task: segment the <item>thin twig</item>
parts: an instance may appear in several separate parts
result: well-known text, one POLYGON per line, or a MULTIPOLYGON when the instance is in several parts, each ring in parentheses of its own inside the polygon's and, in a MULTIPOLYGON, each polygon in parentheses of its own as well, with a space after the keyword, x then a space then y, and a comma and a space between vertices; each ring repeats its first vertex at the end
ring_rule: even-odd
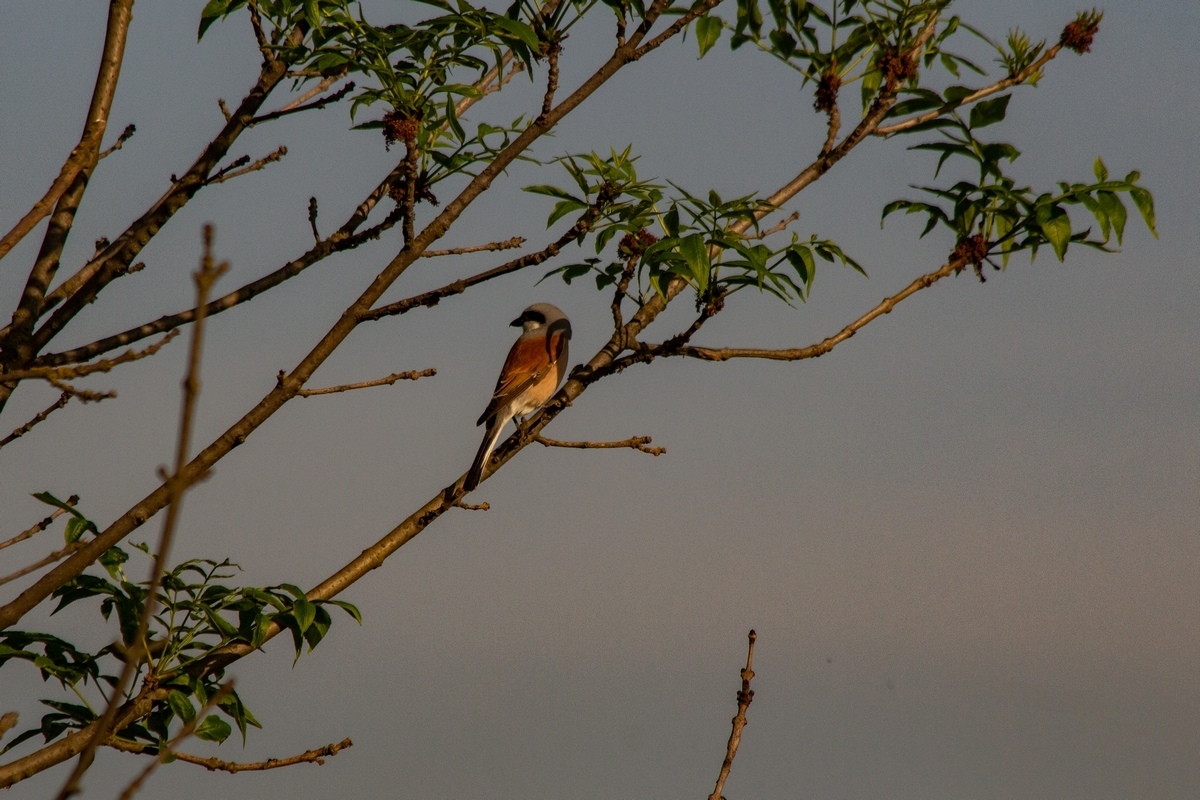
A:
POLYGON ((437 289, 374 309, 363 315, 362 321, 373 321, 389 316, 402 314, 417 307, 433 307, 446 297, 460 294, 472 286, 530 266, 539 264, 558 254, 562 248, 588 231, 601 211, 594 206, 586 210, 568 231, 540 251, 531 253, 465 279, 460 279, 437 289))
POLYGON ((120 796, 118 800, 131 800, 147 779, 152 774, 168 755, 179 755, 172 752, 172 747, 192 736, 196 728, 207 712, 214 707, 232 691, 234 681, 230 680, 225 683, 207 700, 193 717, 184 724, 179 733, 161 748, 154 759, 130 782, 120 796))
POLYGON ((962 258, 954 258, 936 270, 916 279, 898 293, 886 298, 866 313, 836 333, 815 344, 800 348, 776 349, 742 348, 715 348, 684 346, 673 352, 666 349, 654 355, 678 355, 710 361, 724 361, 734 358, 756 358, 786 361, 794 361, 818 357, 830 352, 835 346, 848 339, 872 321, 891 312, 897 304, 918 291, 929 287, 938 281, 962 270, 968 262, 962 258))
POLYGON ((136 132, 136 126, 133 124, 129 124, 110 147, 99 153, 97 160, 103 159, 115 151, 122 149, 124 143, 130 139, 136 132))
POLYGON ((276 54, 271 50, 264 31, 258 5, 257 0, 250 0, 248 7, 252 26, 259 49, 263 56, 265 62, 273 61, 277 58, 276 54))
MULTIPOLYGON (((386 385, 391 385, 401 380, 417 380, 421 378, 434 376, 438 371, 434 368, 395 373, 386 377, 355 383, 316 389, 300 389, 296 394, 301 397, 307 397, 337 393, 363 388, 386 385)), ((286 376, 286 372, 280 371, 277 380, 282 381, 286 376)))
MULTIPOLYGON (((65 406, 72 396, 71 392, 63 391, 58 400, 34 416, 31 420, 17 428, 10 434, 0 441, 0 449, 29 432, 33 427, 43 421, 53 412, 65 406)), ((0 544, 0 549, 5 545, 0 544)))
MULTIPOLYGON (((206 185, 215 185, 239 176, 262 169, 269 164, 280 160, 287 155, 288 149, 282 145, 273 152, 239 169, 233 169, 235 165, 240 166, 239 162, 246 163, 240 158, 224 169, 219 171, 206 181, 206 185)), ((243 158, 248 160, 248 156, 243 158)))
MULTIPOLYGON (((310 110, 319 109, 342 99, 356 88, 356 84, 352 81, 346 84, 335 92, 325 97, 307 104, 301 105, 299 99, 290 103, 275 111, 256 117, 250 121, 249 126, 253 126, 285 116, 310 110)), ((322 88, 339 79, 345 74, 343 70, 342 74, 322 82, 317 88, 322 88)), ((311 93, 306 93, 302 98, 310 97, 311 93)))
POLYGON ((14 572, 0 578, 0 585, 6 584, 43 567, 56 562, 70 555, 83 547, 84 542, 80 540, 53 552, 48 555, 14 572))
MULTIPOLYGON (((302 763, 313 763, 323 766, 325 758, 333 756, 343 750, 353 746, 352 740, 348 737, 339 742, 331 744, 291 757, 249 763, 223 761, 215 758, 204 758, 189 754, 172 751, 171 755, 180 761, 204 767, 210 771, 222 771, 232 773, 270 770, 302 763)), ((129 743, 119 740, 114 740, 109 743, 110 747, 124 752, 137 753, 146 752, 150 745, 129 743)))
POLYGON ((549 113, 553 106, 554 96, 558 88, 559 74, 559 56, 561 52, 561 43, 558 41, 544 42, 543 47, 548 64, 547 86, 543 98, 541 113, 543 117, 549 113))
POLYGON ((1063 46, 1059 43, 1051 47, 1037 60, 1015 75, 1010 76, 991 85, 980 89, 958 100, 944 104, 940 107, 894 124, 876 128, 872 133, 877 136, 887 136, 907 130, 938 118, 959 108, 1024 82, 1040 71, 1042 67, 1056 56, 1063 46))
POLYGON ((223 98, 218 98, 217 102, 220 110, 225 119, 226 123, 230 122, 232 118, 232 114, 223 98))
MULTIPOLYGON (((348 72, 348 67, 344 66, 333 73, 326 75, 322 75, 322 79, 318 84, 280 108, 275 113, 285 112, 296 108, 325 91, 337 81, 344 77, 348 72)), ((294 75, 308 75, 314 77, 322 73, 290 73, 294 75)))
MULTIPOLYGON (((204 250, 200 268, 193 275, 196 286, 198 315, 192 330, 187 371, 183 384, 183 397, 173 470, 166 482, 168 493, 167 511, 152 566, 138 628, 131 641, 135 647, 145 647, 145 641, 158 599, 158 591, 170 552, 187 482, 182 473, 188 461, 197 398, 200 391, 200 366, 204 332, 204 310, 213 283, 230 267, 227 261, 216 265, 212 256, 213 225, 204 226, 204 250)), ((110 701, 99 719, 71 774, 58 795, 58 800, 65 800, 79 791, 79 781, 93 762, 96 749, 110 735, 123 693, 133 677, 139 658, 130 658, 125 663, 118 681, 112 688, 110 701)))
POLYGON ((647 436, 635 436, 623 441, 600 442, 592 441, 566 441, 551 439, 538 434, 531 439, 547 447, 555 447, 577 449, 614 449, 625 448, 637 450, 657 457, 667 452, 666 447, 649 447, 653 437, 647 436))
POLYGON ((478 245, 435 250, 427 250, 422 253, 422 257, 427 258, 474 253, 488 251, 499 251, 517 248, 525 243, 525 237, 515 236, 507 240, 478 245))
POLYGON ((309 201, 308 210, 308 219, 315 241, 319 243, 321 239, 317 226, 318 208, 318 204, 315 196, 311 196, 309 201))
POLYGON ((97 373, 106 373, 119 365, 152 356, 177 335, 177 331, 172 331, 157 342, 141 350, 130 349, 115 357, 77 366, 53 366, 37 367, 0 374, 0 383, 13 383, 28 379, 44 379, 52 382, 73 379, 97 373))
MULTIPOLYGON (((11 538, 0 543, 0 550, 18 543, 33 536, 49 527, 53 521, 63 514, 68 512, 64 509, 58 508, 48 516, 25 531, 11 538)), ((79 502, 79 495, 72 495, 66 502, 67 505, 74 506, 79 502)))
POLYGON ((478 504, 469 504, 461 500, 454 502, 455 507, 467 510, 482 511, 490 510, 490 505, 486 502, 478 504))
POLYGON ((793 222, 799 220, 800 216, 799 211, 794 211, 793 213, 772 227, 754 234, 743 234, 743 238, 750 240, 761 240, 784 230, 793 222))
POLYGON ((748 648, 746 665, 741 671, 741 688, 737 694, 738 711, 732 721, 732 730, 727 745, 727 750, 713 793, 709 796, 709 800, 723 800, 722 789, 731 769, 740 741, 741 733, 747 723, 746 712, 753 699, 754 693, 750 688, 750 683, 754 676, 752 661, 756 637, 755 630, 750 630, 748 637, 748 648))
POLYGON ((58 389, 63 393, 75 398, 84 404, 99 402, 117 397, 116 390, 96 391, 80 389, 54 376, 47 376, 46 380, 54 387, 58 389))

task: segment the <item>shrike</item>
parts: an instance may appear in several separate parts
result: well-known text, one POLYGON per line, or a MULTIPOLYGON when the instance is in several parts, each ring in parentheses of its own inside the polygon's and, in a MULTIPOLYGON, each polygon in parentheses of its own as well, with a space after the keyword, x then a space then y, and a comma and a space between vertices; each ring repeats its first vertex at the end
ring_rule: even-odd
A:
POLYGON ((568 356, 568 342, 571 336, 571 325, 565 314, 555 306, 547 303, 538 303, 528 307, 511 325, 524 330, 510 350, 499 377, 491 400, 476 425, 486 424, 485 436, 463 485, 465 491, 472 491, 478 486, 484 469, 499 439, 504 426, 515 417, 519 419, 543 406, 555 393, 567 370, 568 356))

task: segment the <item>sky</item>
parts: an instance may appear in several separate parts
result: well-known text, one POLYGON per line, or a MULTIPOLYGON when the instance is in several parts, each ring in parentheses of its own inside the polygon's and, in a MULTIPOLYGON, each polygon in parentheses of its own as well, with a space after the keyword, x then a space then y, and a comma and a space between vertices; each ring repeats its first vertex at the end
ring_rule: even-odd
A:
MULTIPOLYGON (((982 285, 968 272, 916 295, 823 358, 799 363, 660 361, 595 385, 545 431, 554 438, 607 440, 649 434, 668 454, 528 448, 471 496, 490 511, 449 513, 342 596, 363 609, 364 625, 338 618, 324 644, 294 665, 286 636, 229 670, 265 731, 188 751, 237 761, 281 757, 351 737, 355 745, 325 763, 233 777, 178 763, 160 768, 140 796, 502 798, 707 797, 721 763, 750 628, 758 631, 753 704, 725 796, 732 798, 1192 798, 1200 796, 1200 535, 1199 169, 1193 154, 1200 115, 1200 6, 1113 0, 1090 55, 1061 54, 1038 87, 1016 90, 1005 122, 987 131, 1024 151, 1012 174, 1038 187, 1089 178, 1098 154, 1118 176, 1137 168, 1157 201, 1159 240, 1131 217, 1121 252, 1017 257, 982 285)), ((289 403, 186 498, 175 556, 232 558, 246 584, 317 584, 466 470, 482 433, 474 427, 514 333, 506 324, 531 302, 555 302, 573 319, 572 362, 588 360, 610 334, 609 296, 540 276, 557 262, 355 333, 310 383, 318 387, 436 366, 436 378, 289 403)), ((640 174, 727 196, 772 190, 807 164, 824 139, 810 91, 767 57, 721 45, 699 62, 690 36, 625 70, 535 149, 539 158, 633 144, 640 174)), ((346 104, 251 131, 230 155, 290 149, 282 164, 201 192, 142 254, 148 268, 117 283, 64 334, 62 345, 86 342, 188 305, 203 223, 217 225, 217 255, 233 264, 225 290, 272 270, 309 247, 307 197, 319 198, 323 231, 345 215, 395 162, 374 132, 351 132, 346 104)), ((257 61, 247 20, 235 17, 194 42, 200 3, 137 3, 108 140, 130 122, 139 133, 97 168, 63 262, 76 265, 154 200, 220 127, 216 97, 232 102, 253 83, 257 61)), ((954 242, 907 217, 878 222, 882 205, 931 180, 935 161, 903 139, 869 141, 792 203, 798 234, 834 238, 871 276, 822 265, 810 300, 796 308, 744 291, 698 337, 697 344, 789 347, 817 342, 942 261, 954 242)), ((46 514, 30 492, 79 493, 86 514, 106 524, 156 486, 155 469, 171 458, 185 352, 182 342, 84 385, 120 393, 101 405, 72 404, 0 454, 4 539, 46 514)), ((43 192, 79 135, 101 45, 105 4, 9 0, 0 29, 0 225, 8 228, 43 192)), ((217 437, 303 356, 401 244, 396 231, 210 321, 195 445, 217 437)), ((442 247, 522 236, 536 249, 559 235, 543 225, 550 206, 519 188, 564 177, 520 163, 459 220, 442 247)), ((1079 7, 1063 2, 962 0, 954 10, 995 38, 1016 26, 1052 40, 1079 7)), ((491 254, 420 262, 387 294, 395 300, 507 260, 491 254)), ((0 706, 36 723, 39 697, 58 697, 29 667, 10 663, 0 684, 0 706)), ((575 87, 606 57, 608 29, 579 28, 563 50, 561 86, 575 87)), ((105 751, 85 780, 86 796, 115 796, 141 765, 133 756, 105 751)), ((99 645, 112 636, 95 614, 72 621, 37 613, 22 622, 99 645)), ((539 90, 520 79, 478 111, 507 121, 538 106, 539 90)), ((5 433, 54 399, 51 390, 28 386, 13 396, 0 421, 5 433)), ((0 270, 0 299, 13 306, 38 237, 29 237, 0 270)), ((0 554, 4 574, 53 548, 52 532, 0 554)), ((61 766, 12 789, 14 800, 48 796, 66 778, 61 766)), ((685 301, 647 334, 664 339, 689 321, 685 301)), ((157 518, 130 539, 154 541, 157 518)))

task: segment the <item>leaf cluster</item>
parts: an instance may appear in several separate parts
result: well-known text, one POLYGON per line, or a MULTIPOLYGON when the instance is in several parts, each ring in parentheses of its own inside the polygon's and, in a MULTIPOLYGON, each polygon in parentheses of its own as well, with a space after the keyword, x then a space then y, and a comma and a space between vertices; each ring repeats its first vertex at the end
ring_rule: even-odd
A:
MULTIPOLYGON (((144 720, 116 733, 119 738, 160 748, 170 737, 172 723, 189 724, 217 693, 224 672, 194 669, 217 650, 233 643, 261 647, 274 623, 291 631, 297 660, 306 647, 311 652, 325 637, 333 622, 327 606, 337 606, 362 623, 357 607, 341 600, 311 601, 292 583, 266 587, 231 587, 226 583, 240 568, 228 560, 191 559, 164 573, 158 595, 158 606, 145 641, 135 641, 150 582, 132 582, 126 577, 123 565, 131 558, 123 548, 113 547, 99 560, 107 575, 83 574, 54 591, 55 614, 84 599, 99 598, 98 610, 105 624, 115 624, 115 641, 92 654, 52 634, 12 630, 0 631, 0 670, 10 662, 25 661, 38 668, 44 681, 54 680, 81 701, 81 705, 48 698, 40 701, 52 709, 35 728, 24 731, 7 744, 5 751, 40 733, 47 743, 71 730, 81 730, 100 716, 84 692, 89 689, 105 706, 111 701, 122 663, 136 660, 135 678, 122 700, 132 699, 149 684, 169 691, 144 720)), ((248 726, 262 727, 234 690, 219 697, 215 707, 237 727, 244 741, 248 726)), ((232 732, 231 724, 217 715, 209 715, 194 728, 197 737, 222 743, 232 732)), ((44 492, 38 499, 61 508, 66 505, 44 492)), ((95 529, 81 514, 70 519, 84 519, 84 527, 95 529)), ((149 549, 140 544, 133 546, 150 557, 149 549)))
MULTIPOLYGON (((1061 262, 1071 242, 1106 250, 1113 235, 1121 244, 1128 212, 1120 195, 1129 196, 1152 234, 1157 235, 1152 194, 1138 183, 1141 173, 1131 172, 1121 180, 1110 180, 1106 166, 1098 157, 1094 164, 1095 183, 1058 183, 1058 192, 1038 192, 1028 186, 1021 186, 1006 173, 1005 161, 1010 165, 1021 155, 1010 143, 981 141, 974 132, 1004 119, 1011 95, 1003 95, 973 106, 966 121, 956 112, 905 131, 938 130, 942 139, 913 146, 909 149, 939 153, 935 177, 950 158, 967 162, 977 170, 978 179, 957 181, 949 187, 929 186, 915 187, 938 199, 934 202, 900 199, 885 205, 882 218, 901 210, 908 214, 926 214, 927 221, 921 237, 940 225, 950 230, 959 242, 977 234, 1000 250, 1002 264, 993 266, 1000 269, 1014 253, 1029 250, 1032 259, 1040 247, 1049 245, 1061 262), (1095 236, 1090 227, 1074 231, 1069 207, 1081 206, 1094 217, 1100 232, 1095 236)), ((941 95, 923 90, 911 92, 906 114, 961 99, 963 87, 950 87, 941 95)))

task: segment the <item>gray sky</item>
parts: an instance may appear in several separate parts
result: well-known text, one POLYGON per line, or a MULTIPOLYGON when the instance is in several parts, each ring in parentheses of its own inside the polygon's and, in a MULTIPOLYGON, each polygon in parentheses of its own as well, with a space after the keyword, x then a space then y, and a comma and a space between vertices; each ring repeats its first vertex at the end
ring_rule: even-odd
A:
MULTIPOLYGON (((325 643, 296 665, 283 638, 230 671, 266 731, 190 751, 239 761, 287 755, 351 736, 356 745, 323 765, 232 777, 181 764, 161 768, 141 796, 505 798, 706 797, 721 763, 748 629, 757 628, 755 700, 726 794, 729 798, 1192 798, 1200 796, 1200 588, 1200 362, 1197 126, 1200 8, 1185 0, 1150 3, 1110 2, 1092 54, 1059 56, 1037 89, 1019 89, 996 136, 1024 150, 1014 176, 1050 190, 1056 180, 1089 180, 1098 154, 1118 176, 1136 167, 1156 196, 1160 241, 1131 218, 1121 254, 1072 249, 1066 261, 1019 258, 981 285, 968 273, 919 294, 824 358, 795 364, 658 362, 596 385, 546 431, 562 439, 652 435, 668 455, 528 449, 474 495, 493 510, 447 515, 344 596, 364 610, 365 626, 338 619, 325 643)), ((573 317, 573 361, 587 360, 609 336, 608 299, 582 283, 567 287, 532 272, 356 333, 311 382, 321 386, 434 365, 436 379, 289 404, 187 497, 177 556, 232 557, 247 584, 315 584, 467 469, 481 433, 474 426, 514 332, 504 325, 532 301, 551 300, 573 317)), ((810 93, 764 56, 720 47, 698 63, 693 40, 669 46, 624 72, 537 148, 539 157, 633 143, 642 174, 725 195, 772 190, 806 164, 824 136, 810 93)), ((258 156, 286 143, 284 163, 201 193, 144 253, 148 269, 113 286, 62 341, 77 344, 187 305, 202 223, 218 225, 218 254, 234 263, 226 291, 308 248, 307 197, 317 195, 328 231, 394 162, 373 133, 349 132, 345 105, 250 133, 234 150, 258 156)), ((256 74, 250 27, 239 17, 194 42, 200 3, 138 3, 110 132, 136 122, 138 135, 98 168, 64 261, 75 265, 158 196, 220 126, 216 98, 238 99, 256 74)), ((702 344, 801 346, 821 339, 941 261, 953 242, 908 217, 877 224, 882 205, 931 179, 934 160, 897 141, 871 141, 796 201, 798 232, 835 238, 872 276, 823 267, 810 302, 795 309, 745 291, 699 337, 702 344)), ((149 491, 171 451, 185 348, 181 344, 87 384, 120 391, 118 400, 66 409, 0 455, 0 500, 5 526, 20 529, 45 514, 29 492, 81 493, 86 513, 105 524, 149 491)), ((40 195, 77 139, 100 47, 105 3, 8 2, 0 31, 0 219, 7 228, 40 195)), ((196 443, 212 441, 299 359, 399 246, 396 234, 315 268, 279 290, 212 320, 196 443)), ((541 248, 547 206, 518 187, 555 179, 521 164, 453 228, 446 247, 522 235, 541 248)), ((964 1, 954 9, 996 38, 1015 25, 1052 40, 1078 7, 1073 3, 964 1)), ((401 297, 501 262, 489 256, 419 263, 388 296, 401 297)), ((0 705, 35 723, 44 687, 32 669, 6 668, 0 705)), ((88 796, 114 796, 140 764, 110 751, 87 776, 88 796)), ((604 53, 582 28, 566 43, 562 86, 576 86, 604 53)), ((30 387, 13 396, 0 431, 19 425, 54 396, 30 387)), ((37 237, 31 237, 0 272, 0 298, 15 298, 37 237)), ((500 119, 534 108, 538 90, 519 80, 494 103, 500 119)), ((107 631, 31 614, 26 622, 101 643, 107 631)), ((12 798, 43 797, 62 783, 61 768, 15 788, 12 798)), ((0 574, 41 554, 46 541, 2 553, 0 574)), ((681 307, 652 330, 665 339, 691 314, 681 307)), ((156 537, 157 519, 132 540, 156 537)))

